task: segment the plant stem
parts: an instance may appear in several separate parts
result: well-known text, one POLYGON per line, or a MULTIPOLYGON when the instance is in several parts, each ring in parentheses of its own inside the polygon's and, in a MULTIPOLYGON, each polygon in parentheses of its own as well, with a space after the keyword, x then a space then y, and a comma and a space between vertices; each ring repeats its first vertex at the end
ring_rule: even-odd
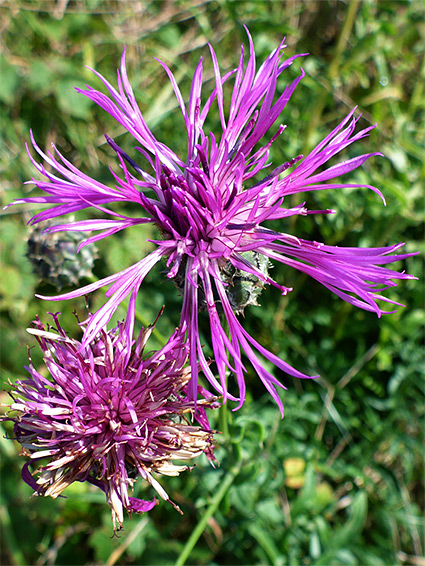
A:
MULTIPOLYGON (((8 510, 5 506, 0 509, 0 522, 2 530, 4 535, 4 541, 6 546, 6 542, 7 540, 8 549, 10 553, 10 557, 13 565, 25 564, 25 560, 24 556, 16 539, 13 529, 8 510)), ((5 546, 5 551, 7 547, 5 546)))
POLYGON ((228 426, 229 422, 228 403, 222 404, 219 409, 219 429, 222 434, 224 438, 228 438, 229 432, 228 426))
MULTIPOLYGON (((354 23, 358 7, 359 0, 352 0, 349 2, 345 20, 341 30, 332 60, 328 68, 329 89, 332 91, 333 82, 337 76, 343 51, 348 40, 354 23)), ((310 121, 306 137, 306 147, 310 149, 311 139, 312 135, 316 130, 324 109, 327 96, 328 96, 328 90, 323 88, 319 97, 315 105, 314 113, 310 121)))
POLYGON ((204 531, 209 520, 213 515, 236 477, 239 473, 243 462, 240 459, 237 464, 232 467, 227 474, 219 489, 213 497, 207 510, 199 522, 186 543, 182 551, 176 561, 174 566, 183 566, 190 555, 198 540, 204 531))

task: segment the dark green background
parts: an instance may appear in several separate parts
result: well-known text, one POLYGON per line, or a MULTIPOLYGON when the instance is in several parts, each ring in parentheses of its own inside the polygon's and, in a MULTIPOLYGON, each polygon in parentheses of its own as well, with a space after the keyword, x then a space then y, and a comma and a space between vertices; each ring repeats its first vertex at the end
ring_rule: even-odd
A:
MULTIPOLYGON (((243 464, 188 560, 188 564, 361 565, 418 564, 423 552, 421 509, 424 501, 422 461, 424 358, 421 342, 424 319, 422 281, 403 282, 388 294, 408 306, 382 318, 348 305, 301 274, 276 266, 272 276, 295 291, 282 299, 276 289, 267 289, 260 299, 261 307, 247 309, 244 325, 264 345, 301 370, 322 375, 316 382, 301 382, 276 373, 289 388, 283 395, 286 413, 284 421, 252 371, 247 375, 248 399, 241 411, 212 416, 213 425, 219 428, 227 420, 229 430, 218 437, 216 453, 221 466, 214 470, 201 458, 194 471, 162 483, 186 514, 182 517, 163 501, 150 514, 127 521, 120 537, 113 537, 109 512, 102 493, 80 484, 69 488, 67 499, 31 498, 31 491, 20 479, 19 446, 4 437, 12 431, 4 422, 0 442, 2 458, 2 564, 173 564, 237 461, 243 464)), ((280 89, 304 68, 307 74, 279 120, 289 127, 274 146, 272 156, 275 165, 308 151, 357 104, 363 115, 359 125, 379 124, 369 137, 348 150, 344 157, 381 150, 387 158, 374 158, 344 180, 370 183, 381 189, 388 201, 385 209, 376 194, 365 190, 328 191, 291 198, 290 206, 305 198, 310 209, 335 208, 339 213, 331 217, 295 218, 279 225, 279 230, 337 245, 384 246, 404 240, 408 252, 423 250, 424 28, 423 2, 230 2, 226 1, 172 2, 30 2, 19 1, 0 4, 2 38, 0 96, 2 108, 1 167, 3 205, 20 196, 39 193, 24 182, 35 174, 24 151, 31 127, 42 149, 54 141, 71 161, 91 176, 110 183, 109 164, 116 166, 112 152, 104 143, 105 132, 132 152, 132 141, 117 123, 72 88, 86 84, 101 85, 83 65, 94 67, 114 83, 123 45, 127 45, 128 72, 143 113, 159 139, 185 156, 184 125, 166 76, 154 56, 170 65, 187 100, 192 72, 201 54, 205 60, 206 95, 214 83, 207 42, 214 46, 223 72, 237 65, 246 23, 253 37, 259 62, 286 36, 288 56, 307 51, 311 56, 296 62, 279 81, 280 89)), ((24 330, 37 313, 47 323, 46 310, 61 311, 63 324, 71 334, 77 333, 72 311, 84 312, 84 299, 49 304, 33 298, 35 292, 54 294, 54 288, 39 282, 25 256, 28 220, 36 209, 22 205, 3 212, 0 232, 2 248, 1 310, 2 381, 25 377, 26 347, 35 343, 24 330)), ((133 228, 100 244, 94 273, 99 278, 132 264, 149 250, 145 239, 156 235, 150 228, 133 228)), ((138 301, 138 311, 150 322, 164 303, 168 306, 157 328, 167 336, 178 322, 181 299, 173 285, 162 276, 163 265, 148 277, 138 301)), ((408 260, 397 268, 421 277, 423 255, 408 260)), ((102 291, 89 298, 92 310, 103 304, 102 291)), ((209 125, 213 131, 219 127, 218 116, 212 115, 209 125)), ((152 497, 150 489, 141 487, 141 496, 152 497)), ((124 207, 120 211, 136 214, 136 208, 124 207)), ((153 337, 151 347, 159 346, 159 339, 153 337)))

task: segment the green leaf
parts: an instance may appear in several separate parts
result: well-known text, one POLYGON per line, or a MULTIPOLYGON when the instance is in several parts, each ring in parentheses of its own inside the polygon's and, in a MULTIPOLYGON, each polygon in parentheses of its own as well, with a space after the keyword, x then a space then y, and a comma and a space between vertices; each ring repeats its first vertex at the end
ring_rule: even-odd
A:
POLYGON ((7 59, 3 56, 0 56, 0 71, 1 75, 0 86, 0 101, 1 101, 7 104, 12 104, 15 96, 15 92, 18 88, 20 78, 16 67, 9 63, 7 59))
POLYGON ((57 98, 60 109, 67 114, 73 117, 83 119, 88 119, 91 115, 91 108, 93 104, 91 100, 75 90, 76 87, 85 88, 85 85, 77 80, 67 79, 60 82, 57 89, 57 98))

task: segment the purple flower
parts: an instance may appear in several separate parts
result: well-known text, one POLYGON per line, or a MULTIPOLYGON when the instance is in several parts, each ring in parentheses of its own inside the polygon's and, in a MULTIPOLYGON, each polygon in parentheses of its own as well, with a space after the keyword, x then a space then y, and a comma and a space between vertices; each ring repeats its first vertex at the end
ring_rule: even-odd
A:
POLYGON ((49 374, 47 378, 35 369, 30 359, 29 378, 13 385, 11 410, 19 412, 17 416, 3 418, 14 421, 16 438, 23 448, 22 454, 31 457, 23 469, 23 479, 40 495, 57 497, 74 481, 86 481, 102 489, 111 508, 114 528, 122 526, 124 508, 130 513, 148 511, 158 502, 140 500, 129 495, 129 491, 139 476, 151 484, 162 498, 169 501, 167 493, 152 473, 174 476, 191 467, 181 464, 173 464, 173 460, 190 460, 204 453, 213 460, 213 433, 210 429, 205 409, 219 405, 212 395, 199 388, 203 398, 197 402, 196 417, 200 426, 195 426, 189 419, 195 412, 195 402, 186 398, 187 384, 190 379, 190 368, 186 368, 187 346, 181 333, 176 331, 165 346, 148 357, 142 357, 144 348, 153 326, 141 330, 136 342, 131 339, 132 322, 121 323, 113 330, 101 330, 88 346, 82 347, 80 342, 69 337, 59 323, 57 315, 53 315, 56 333, 46 329, 37 318, 29 332, 37 337, 49 374), (29 464, 40 462, 39 466, 32 475, 29 470, 29 464))
POLYGON ((289 375, 301 378, 308 377, 264 348, 244 330, 237 317, 247 304, 256 304, 256 297, 264 284, 275 285, 284 295, 292 290, 271 279, 268 273, 269 260, 275 260, 308 274, 349 303, 380 315, 384 313, 377 301, 398 304, 381 294, 395 284, 393 279, 409 279, 409 275, 382 267, 412 254, 393 254, 402 244, 379 248, 350 248, 329 246, 275 231, 265 226, 265 221, 283 219, 293 215, 330 214, 333 210, 308 210, 303 202, 292 208, 285 207, 285 197, 299 193, 328 189, 362 187, 371 189, 384 199, 376 187, 354 183, 344 184, 335 179, 356 169, 375 153, 361 155, 326 167, 328 161, 353 143, 367 136, 374 126, 355 133, 357 119, 353 111, 304 158, 300 155, 274 168, 269 163, 269 149, 286 128, 279 124, 268 142, 262 140, 282 112, 304 73, 287 85, 282 94, 276 94, 277 79, 300 54, 283 61, 283 41, 267 58, 257 71, 252 40, 248 33, 250 52, 246 66, 243 46, 238 67, 222 77, 214 50, 210 47, 216 85, 205 104, 201 102, 203 63, 201 59, 194 73, 188 105, 185 101, 170 70, 160 61, 171 82, 182 113, 188 140, 187 156, 183 159, 157 139, 149 129, 137 104, 127 76, 124 51, 118 76, 118 90, 96 72, 109 94, 92 89, 77 89, 114 117, 140 144, 132 158, 107 136, 107 141, 117 154, 122 172, 121 177, 111 170, 116 186, 110 187, 92 179, 77 169, 55 149, 57 156, 44 152, 31 140, 50 169, 31 158, 36 168, 47 180, 32 180, 46 194, 15 201, 54 205, 31 219, 35 223, 91 207, 105 214, 106 218, 72 222, 48 228, 51 232, 63 230, 99 231, 85 241, 90 243, 137 224, 151 222, 157 225, 161 234, 154 251, 131 267, 75 291, 58 296, 54 300, 75 298, 109 284, 107 303, 93 315, 86 329, 83 344, 87 345, 110 318, 121 301, 131 293, 130 314, 134 312, 136 295, 145 276, 162 257, 166 259, 169 278, 174 279, 183 292, 183 305, 180 323, 189 343, 192 374, 190 393, 195 398, 198 363, 211 384, 226 398, 237 399, 227 391, 227 372, 235 374, 239 390, 239 407, 245 398, 244 365, 240 355, 244 352, 268 391, 283 410, 276 386, 283 387, 263 366, 261 355, 289 375), (203 352, 198 331, 198 313, 200 306, 208 311, 212 348, 219 378, 215 377, 203 352), (108 208, 109 202, 137 202, 144 216, 133 218, 117 214, 108 208), (213 104, 217 105, 221 123, 220 132, 207 131, 204 124, 213 104), (230 100, 224 100, 223 84, 233 79, 233 85, 230 100), (150 166, 150 172, 142 169, 138 155, 150 166), (223 312, 227 323, 223 325, 219 317, 223 312))

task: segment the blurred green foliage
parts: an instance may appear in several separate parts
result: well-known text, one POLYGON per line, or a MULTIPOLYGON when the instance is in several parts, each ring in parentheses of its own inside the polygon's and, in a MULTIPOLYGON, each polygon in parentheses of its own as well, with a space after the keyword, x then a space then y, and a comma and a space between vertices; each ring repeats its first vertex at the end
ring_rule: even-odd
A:
MULTIPOLYGON (((392 298, 409 306, 379 320, 372 314, 352 308, 301 274, 275 266, 272 276, 295 290, 285 298, 270 288, 261 297, 262 308, 247 308, 245 326, 264 345, 301 370, 322 375, 318 380, 303 383, 278 374, 289 390, 283 394, 286 414, 283 421, 255 375, 248 375, 249 396, 243 408, 235 414, 224 410, 212 417, 213 425, 223 432, 216 441, 220 468, 212 469, 204 458, 193 472, 166 481, 166 489, 185 512, 183 518, 163 502, 148 515, 126 520, 124 532, 113 538, 109 511, 102 493, 83 485, 70 486, 64 499, 30 498, 31 489, 19 480, 22 459, 7 422, 0 437, 2 564, 172 564, 189 551, 186 542, 214 503, 217 507, 187 559, 190 564, 357 565, 419 564, 423 553, 421 509, 424 505, 422 456, 424 371, 422 281, 406 281, 390 292, 392 298), (216 495, 224 484, 223 498, 216 495)), ((273 150, 273 161, 277 164, 311 148, 356 104, 363 115, 359 127, 378 122, 370 137, 348 150, 347 157, 380 150, 386 157, 372 159, 351 178, 380 187, 388 201, 385 209, 376 194, 359 189, 305 195, 309 208, 334 208, 339 212, 331 217, 291 218, 280 230, 331 244, 377 246, 404 241, 406 251, 423 251, 424 122, 424 4, 418 0, 410 2, 261 1, 183 0, 173 2, 17 0, 0 4, 2 27, 0 101, 2 108, 1 162, 3 206, 15 198, 36 192, 31 184, 23 185, 35 173, 24 150, 31 127, 42 149, 54 142, 74 164, 98 179, 110 183, 111 152, 103 141, 105 132, 132 150, 132 141, 113 120, 72 88, 99 82, 85 66, 93 67, 113 82, 123 47, 126 43, 129 75, 144 114, 158 137, 177 152, 185 152, 181 118, 166 75, 153 57, 163 59, 174 71, 184 94, 188 96, 192 70, 202 54, 206 61, 207 92, 214 82, 206 42, 212 43, 224 72, 237 64, 239 45, 247 40, 242 25, 250 27, 259 61, 286 35, 289 55, 307 51, 310 55, 290 68, 280 82, 293 80, 302 65, 307 73, 280 120, 289 126, 273 150)), ((55 294, 55 289, 39 282, 25 256, 30 206, 4 210, 1 223, 2 275, 0 286, 2 365, 2 382, 24 377, 28 346, 35 343, 24 331, 36 314, 47 322, 46 311, 61 311, 63 325, 72 333, 76 327, 72 311, 85 312, 84 299, 57 304, 34 299, 34 293, 55 294)), ((142 226, 100 243, 95 272, 99 278, 133 263, 147 252, 153 228, 142 226)), ((137 307, 149 323, 164 303, 168 306, 157 328, 167 336, 177 323, 181 300, 174 286, 158 270, 146 280, 137 307)), ((420 277, 423 253, 398 267, 420 277)), ((89 298, 92 310, 104 302, 103 293, 89 298)), ((152 337, 152 348, 159 345, 159 338, 152 337)))

